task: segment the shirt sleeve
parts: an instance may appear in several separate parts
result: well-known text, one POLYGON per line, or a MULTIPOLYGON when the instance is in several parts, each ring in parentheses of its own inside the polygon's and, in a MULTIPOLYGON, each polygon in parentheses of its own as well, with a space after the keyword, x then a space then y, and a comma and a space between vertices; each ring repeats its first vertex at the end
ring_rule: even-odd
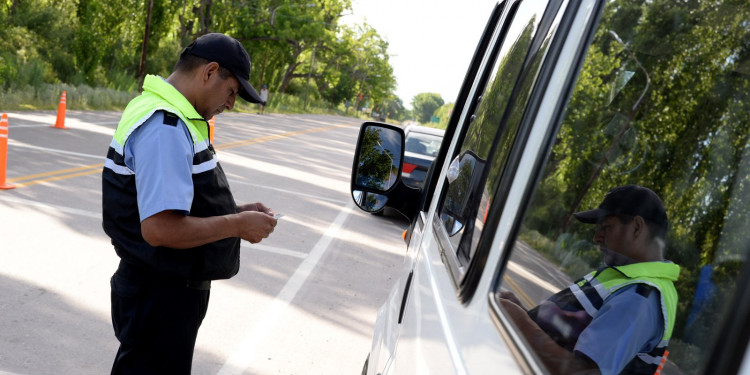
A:
POLYGON ((659 344, 663 335, 664 326, 659 292, 655 290, 645 296, 637 292, 638 284, 634 284, 622 288, 609 297, 604 303, 596 316, 579 337, 574 350, 585 355, 595 362, 603 375, 612 374, 619 374, 626 365, 640 352, 649 352, 659 344))
POLYGON ((158 111, 130 135, 125 146, 125 164, 135 172, 138 207, 141 221, 157 213, 167 210, 176 210, 188 214, 192 205, 193 193, 192 173, 193 151, 192 139, 185 124, 180 120, 174 125, 164 123, 164 111, 158 111))

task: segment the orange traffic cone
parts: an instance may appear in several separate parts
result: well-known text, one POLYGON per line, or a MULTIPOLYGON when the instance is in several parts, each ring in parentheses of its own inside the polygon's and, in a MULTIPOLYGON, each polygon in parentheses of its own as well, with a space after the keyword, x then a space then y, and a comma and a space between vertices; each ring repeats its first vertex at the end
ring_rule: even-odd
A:
POLYGON ((15 188, 15 186, 10 184, 6 184, 7 151, 8 137, 9 132, 8 125, 8 118, 6 113, 3 113, 0 119, 0 189, 4 190, 11 189, 15 188))
POLYGON ((213 116, 208 122, 209 124, 209 139, 211 144, 215 143, 214 142, 215 121, 213 116))
POLYGON ((55 125, 53 126, 56 128, 65 129, 65 123, 66 101, 66 91, 63 91, 60 100, 58 108, 57 116, 55 125))

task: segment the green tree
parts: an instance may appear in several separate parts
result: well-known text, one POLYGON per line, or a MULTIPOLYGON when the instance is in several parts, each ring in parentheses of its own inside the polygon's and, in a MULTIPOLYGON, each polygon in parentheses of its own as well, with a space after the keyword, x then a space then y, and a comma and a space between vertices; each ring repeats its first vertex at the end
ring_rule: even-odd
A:
POLYGON ((386 114, 387 118, 395 119, 399 121, 403 121, 408 114, 408 110, 403 106, 401 99, 397 97, 393 97, 393 99, 386 99, 382 107, 386 114))
MULTIPOLYGON (((528 213, 525 225, 555 241, 570 241, 559 234, 573 232, 582 239, 590 236, 582 227, 566 225, 572 212, 597 206, 606 192, 614 186, 637 183, 651 187, 665 201, 670 222, 670 232, 665 256, 683 267, 677 286, 680 300, 676 337, 709 337, 710 332, 689 332, 684 325, 700 268, 708 264, 716 265, 715 281, 731 280, 739 273, 738 260, 744 260, 746 234, 738 227, 750 216, 748 158, 750 123, 747 115, 750 111, 750 30, 747 26, 750 10, 745 3, 731 1, 717 2, 678 2, 661 1, 614 1, 606 8, 573 92, 543 180, 534 197, 533 211, 528 213)), ((580 247, 577 254, 592 263, 598 260, 596 249, 580 247)), ((718 299, 732 292, 732 287, 719 285, 718 299)), ((691 343, 700 347, 708 343, 698 340, 691 343)), ((688 362, 683 351, 679 360, 688 362)))
POLYGON ((58 82, 60 72, 69 74, 76 71, 73 56, 68 52, 73 36, 68 24, 72 16, 71 4, 45 1, 40 4, 35 2, 14 1, 3 4, 0 8, 0 21, 3 25, 0 29, 0 87, 5 89, 14 88, 21 88, 27 85, 35 86, 44 83, 58 82))
POLYGON ((440 120, 436 127, 442 129, 446 129, 452 113, 455 103, 449 103, 443 105, 434 112, 434 116, 437 116, 440 120))
POLYGON ((135 90, 139 79, 145 74, 169 75, 180 51, 197 37, 210 32, 223 32, 241 41, 250 54, 252 63, 251 80, 257 86, 267 83, 272 91, 290 94, 312 100, 329 102, 331 107, 348 100, 354 101, 360 93, 367 103, 393 103, 396 84, 388 58, 388 44, 367 24, 345 27, 339 24, 340 17, 351 12, 351 0, 297 0, 280 2, 272 0, 188 0, 179 2, 140 0, 113 2, 101 0, 35 0, 23 1, 5 0, 0 5, 0 20, 4 25, 0 32, 0 87, 5 90, 30 85, 36 87, 42 84, 57 82, 109 87, 125 90, 135 90))
POLYGON ((412 106, 414 114, 420 123, 428 123, 436 110, 444 104, 442 97, 438 94, 434 93, 420 93, 415 96, 412 101, 412 106))

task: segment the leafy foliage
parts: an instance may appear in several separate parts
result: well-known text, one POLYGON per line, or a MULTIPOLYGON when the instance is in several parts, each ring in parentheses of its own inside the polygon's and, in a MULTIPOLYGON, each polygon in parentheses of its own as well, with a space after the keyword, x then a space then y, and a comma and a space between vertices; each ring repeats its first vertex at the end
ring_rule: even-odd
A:
POLYGON ((100 0, 32 0, 28 1, 4 0, 0 2, 0 21, 4 26, 0 31, 0 89, 5 90, 59 83, 105 87, 133 92, 137 87, 140 59, 145 42, 146 58, 145 73, 168 76, 182 48, 199 36, 211 32, 223 32, 241 41, 250 54, 252 63, 251 82, 258 86, 267 84, 272 92, 293 94, 307 101, 326 101, 332 107, 349 100, 353 102, 362 94, 362 102, 382 105, 395 102, 395 79, 388 58, 388 44, 368 25, 348 27, 339 24, 340 17, 351 11, 351 0, 301 0, 280 2, 269 0, 214 0, 154 1, 149 16, 148 1, 128 0, 116 2, 100 0))
POLYGON ((370 128, 366 129, 361 141, 360 153, 357 170, 357 183, 361 186, 385 191, 389 186, 389 178, 391 174, 398 170, 398 167, 393 165, 394 153, 390 150, 395 146, 386 141, 390 131, 386 129, 370 128))
POLYGON ((428 123, 431 117, 435 112, 439 108, 445 103, 439 94, 433 93, 420 93, 415 96, 412 102, 413 112, 418 121, 422 123, 428 123))
POLYGON ((442 129, 446 129, 452 113, 455 103, 449 103, 443 105, 436 110, 433 115, 440 119, 436 127, 437 128, 442 129))
POLYGON ((750 67, 750 9, 745 2, 731 1, 720 2, 655 0, 651 1, 612 1, 605 11, 580 73, 547 167, 524 224, 527 238, 546 245, 546 254, 572 275, 598 265, 598 250, 587 241, 592 229, 571 219, 571 213, 596 207, 610 188, 635 182, 651 188, 664 200, 671 222, 665 257, 681 265, 681 274, 676 286, 680 298, 674 340, 676 347, 671 358, 686 372, 700 371, 703 364, 693 354, 707 352, 724 311, 735 290, 734 283, 747 256, 746 231, 750 207, 750 157, 750 123, 749 119, 750 67), (715 290, 709 299, 700 303, 695 299, 701 270, 706 267, 713 269, 711 280, 715 290), (693 321, 688 319, 691 312, 697 314, 693 321))

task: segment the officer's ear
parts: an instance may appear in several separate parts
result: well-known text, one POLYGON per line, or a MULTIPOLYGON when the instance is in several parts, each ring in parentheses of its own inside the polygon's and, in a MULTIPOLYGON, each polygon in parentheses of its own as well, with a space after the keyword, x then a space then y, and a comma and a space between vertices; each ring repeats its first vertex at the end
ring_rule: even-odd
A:
POLYGON ((203 84, 207 83, 209 79, 213 76, 217 75, 219 73, 220 65, 216 62, 209 62, 209 63, 202 66, 201 71, 201 77, 203 84))
POLYGON ((643 236, 647 236, 648 229, 646 224, 645 219, 640 216, 634 216, 632 224, 632 232, 634 239, 639 239, 643 237, 643 236))

